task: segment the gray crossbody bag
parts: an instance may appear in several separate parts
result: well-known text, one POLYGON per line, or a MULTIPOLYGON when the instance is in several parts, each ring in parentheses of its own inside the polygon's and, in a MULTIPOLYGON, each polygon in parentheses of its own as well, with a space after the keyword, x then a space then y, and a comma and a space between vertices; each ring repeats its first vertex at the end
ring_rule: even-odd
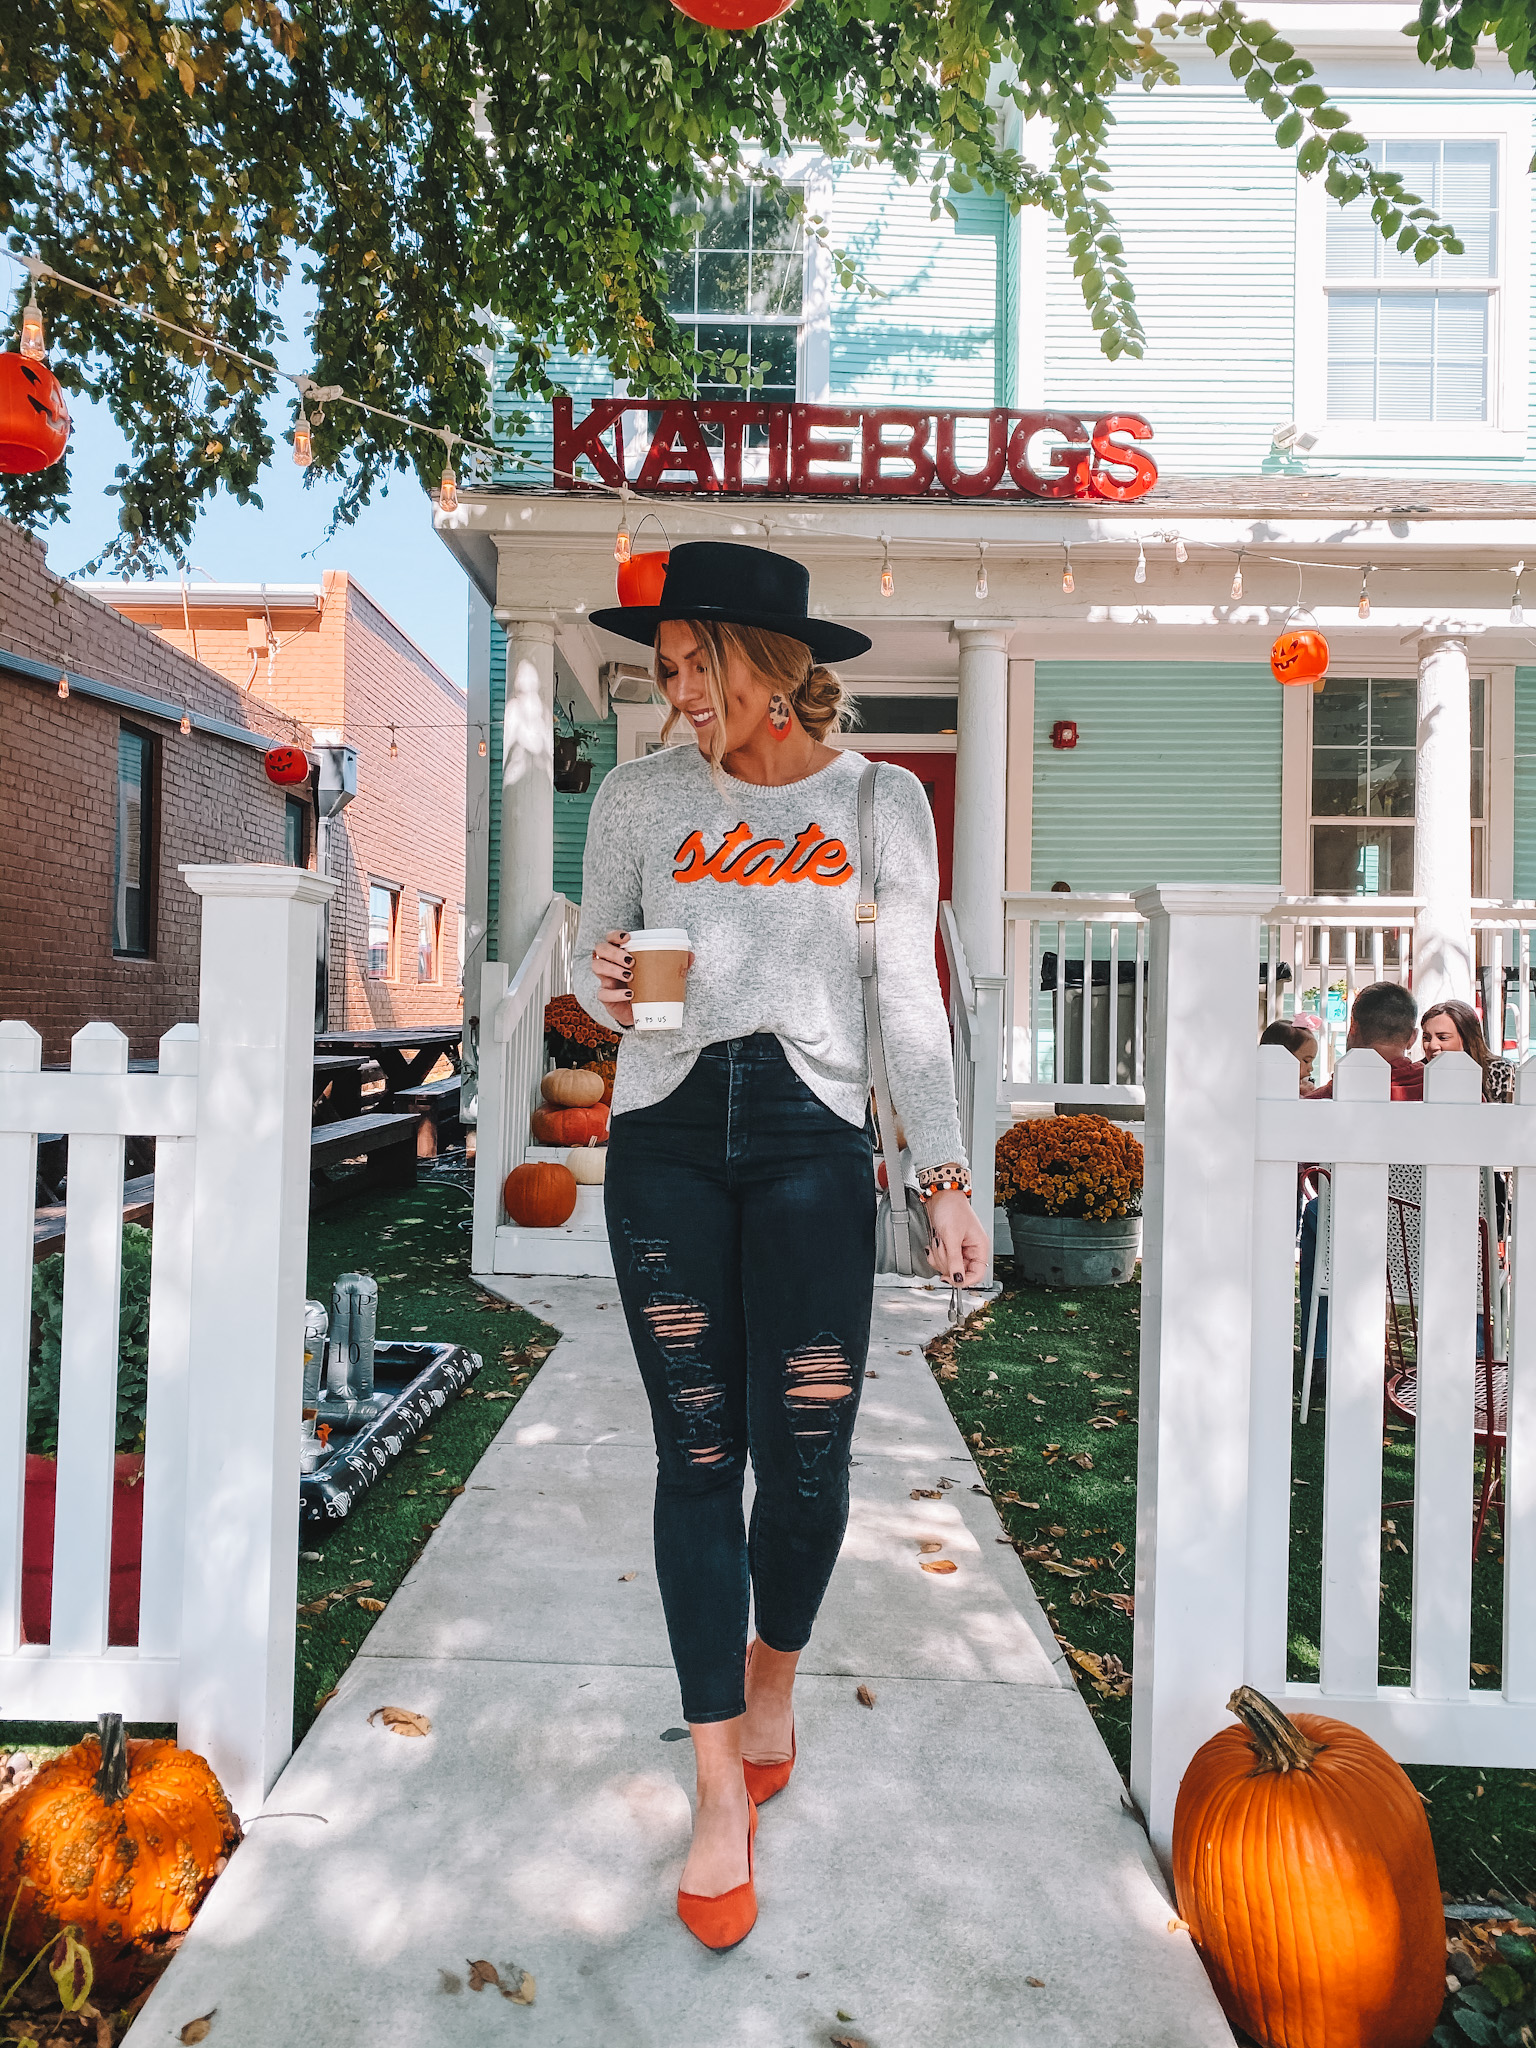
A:
POLYGON ((868 762, 861 773, 857 800, 859 876, 856 910, 859 978, 861 982, 869 1064, 889 1188, 878 1196, 876 1231, 876 1272, 895 1272, 905 1277, 932 1277, 927 1257, 930 1235, 922 1200, 910 1197, 902 1176, 895 1111, 890 1089, 881 1024, 876 955, 877 906, 875 894, 874 802, 877 762, 868 762))

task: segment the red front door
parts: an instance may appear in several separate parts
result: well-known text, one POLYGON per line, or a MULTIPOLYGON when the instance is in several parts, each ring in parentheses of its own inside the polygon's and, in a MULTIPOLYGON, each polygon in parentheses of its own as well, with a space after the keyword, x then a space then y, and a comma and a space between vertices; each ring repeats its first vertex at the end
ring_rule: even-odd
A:
MULTIPOLYGON (((889 762, 910 770, 923 785, 934 817, 938 857, 940 902, 951 898, 955 803, 955 755, 951 753, 926 752, 908 753, 860 748, 867 758, 889 762)), ((935 939, 938 974, 946 1005, 949 998, 948 973, 942 943, 936 931, 935 939)))

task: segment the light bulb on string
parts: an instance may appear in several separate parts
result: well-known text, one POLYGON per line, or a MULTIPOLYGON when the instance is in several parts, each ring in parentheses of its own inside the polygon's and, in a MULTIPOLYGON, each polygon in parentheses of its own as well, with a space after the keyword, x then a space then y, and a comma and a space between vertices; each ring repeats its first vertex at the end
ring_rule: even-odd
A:
POLYGON ((45 355, 45 343, 43 319, 36 297, 35 281, 23 314, 19 351, 22 356, 34 360, 42 360, 45 355))
POLYGON ((985 559, 987 543, 981 540, 978 544, 978 565, 975 586, 975 594, 978 600, 985 600, 989 593, 985 559))
POLYGON ((630 561, 632 556, 632 539, 627 520, 627 490, 624 495, 625 501, 621 508, 621 515, 614 542, 614 558, 617 564, 622 566, 630 561))
POLYGON ((1521 582, 1525 564, 1522 559, 1514 567, 1515 584, 1510 611, 1510 625, 1523 626, 1525 622, 1521 590, 1521 582))
POLYGON ((888 599, 894 595, 894 577, 890 561, 887 540, 882 535, 881 539, 882 551, 882 567, 880 581, 880 592, 882 597, 888 599))
POLYGON ((1367 587, 1367 579, 1369 572, 1369 565, 1362 568, 1362 578, 1357 608, 1357 614, 1360 620, 1364 621, 1369 619, 1371 611, 1370 600, 1367 587))
POLYGON ((1237 602, 1242 600, 1243 594, 1242 551, 1239 551, 1238 561, 1231 587, 1231 600, 1237 602))
POLYGON ((440 480, 439 511, 452 513, 458 507, 457 479, 452 465, 454 436, 446 432, 442 435, 445 451, 445 466, 440 480))
POLYGON ((1188 550, 1182 535, 1176 537, 1175 548, 1175 560, 1177 564, 1182 565, 1188 561, 1188 550))
POLYGON ((296 466, 305 469, 312 465, 313 455, 310 423, 301 398, 299 417, 295 426, 293 445, 293 460, 296 466))
POLYGON ((1064 594, 1071 595, 1076 587, 1071 562, 1070 545, 1063 543, 1064 562, 1062 576, 1062 589, 1064 594))
POLYGON ((480 738, 477 750, 479 758, 486 758, 488 751, 487 743, 484 738, 480 738))
POLYGON ((60 701, 68 700, 70 693, 70 686, 67 676, 61 674, 57 688, 57 694, 60 701))
POLYGON ((179 730, 183 737, 190 735, 192 728, 189 714, 184 711, 180 718, 179 730))
POLYGON ((388 753, 390 760, 398 758, 398 747, 395 724, 391 724, 389 728, 390 738, 388 753))
POLYGON ((1147 568, 1144 543, 1138 540, 1138 555, 1133 575, 1133 581, 1139 585, 1145 584, 1147 577, 1147 568))

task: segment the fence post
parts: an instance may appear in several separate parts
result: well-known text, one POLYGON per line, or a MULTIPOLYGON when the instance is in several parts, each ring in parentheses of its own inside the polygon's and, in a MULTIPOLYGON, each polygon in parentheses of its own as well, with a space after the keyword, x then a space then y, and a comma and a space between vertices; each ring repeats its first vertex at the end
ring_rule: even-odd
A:
POLYGON ((301 1384, 313 1058, 314 967, 319 909, 335 885, 300 868, 204 865, 181 870, 203 904, 191 1299, 189 1309, 190 1386, 178 1741, 208 1758, 239 1813, 258 1808, 292 1748, 301 1384))
MULTIPOLYGON (((24 1483, 32 1314, 34 1202, 36 1198, 37 1132, 0 1132, 0 1657, 12 1654, 20 1643, 24 1483)), ((24 1020, 0 1020, 0 1075, 31 1077, 40 1072, 42 1037, 24 1020)))
POLYGON ((1002 1039, 1006 981, 1004 976, 973 976, 975 995, 975 1040, 973 1048, 972 1105, 969 1158, 973 1184, 973 1203, 986 1235, 989 1256, 983 1284, 991 1286, 994 1280, 995 1234, 995 1155, 1002 1082, 1002 1039))
POLYGON ((501 1191, 508 1169, 505 1154, 506 1100, 508 1048, 496 1035, 496 1014, 506 993, 511 970, 506 962, 486 962, 481 972, 478 1089, 474 1185, 472 1207, 471 1272, 489 1275, 494 1271, 495 1236, 501 1213, 501 1191))
POLYGON ((1258 998, 1258 920, 1273 905, 1275 892, 1240 886, 1160 885, 1136 894, 1136 908, 1150 921, 1150 1017, 1147 1041, 1143 1285, 1132 1755, 1132 1786, 1160 1858, 1168 1860, 1176 1793, 1192 1752, 1221 1725, 1227 1695, 1243 1678, 1258 998))

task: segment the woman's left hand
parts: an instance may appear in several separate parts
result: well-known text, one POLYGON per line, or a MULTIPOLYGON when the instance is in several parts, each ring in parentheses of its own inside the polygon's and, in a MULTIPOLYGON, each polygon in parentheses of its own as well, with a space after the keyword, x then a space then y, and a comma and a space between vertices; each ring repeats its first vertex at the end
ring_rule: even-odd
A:
POLYGON ((936 1273, 949 1282, 973 1287, 981 1283, 987 1270, 989 1239, 968 1198, 953 1188, 934 1195, 926 1204, 931 1240, 928 1257, 936 1273))

